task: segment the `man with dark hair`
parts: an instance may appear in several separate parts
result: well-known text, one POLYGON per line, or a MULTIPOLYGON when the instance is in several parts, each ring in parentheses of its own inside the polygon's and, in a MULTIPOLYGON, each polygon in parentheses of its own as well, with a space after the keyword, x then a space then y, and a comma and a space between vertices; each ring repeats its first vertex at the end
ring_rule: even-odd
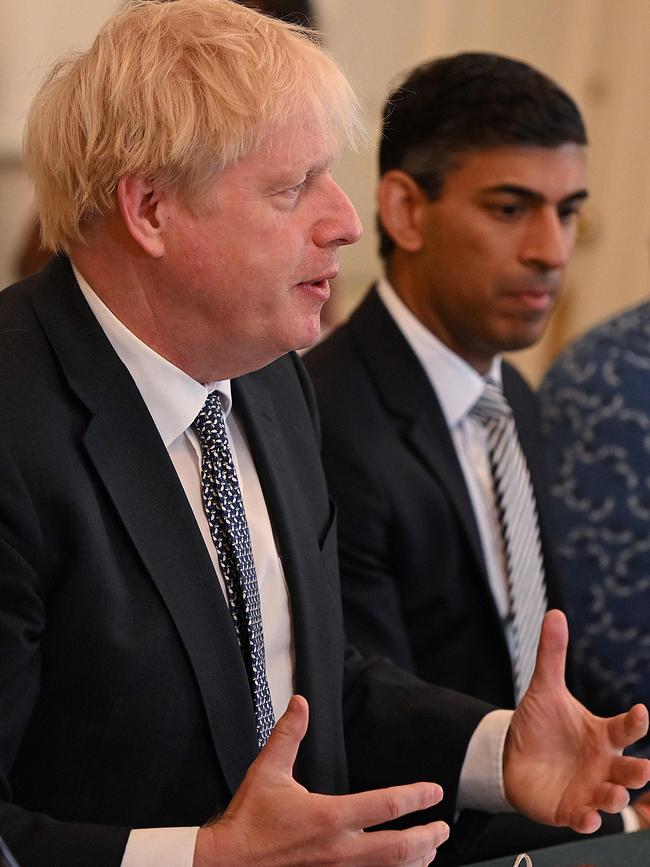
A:
MULTIPOLYGON (((392 170, 401 170, 413 178, 430 200, 440 198, 447 175, 470 153, 508 146, 554 148, 567 143, 587 145, 587 135, 579 109, 569 95, 543 74, 523 62, 489 53, 466 53, 436 60, 415 68, 389 96, 384 106, 379 158, 380 178, 392 170)), ((380 214, 378 221, 381 257, 386 261, 396 242, 389 231, 385 229, 380 214)))
POLYGON ((383 654, 421 677, 505 706, 514 706, 526 692, 544 611, 560 603, 548 532, 536 400, 525 382, 500 353, 530 346, 541 337, 555 305, 575 238, 578 213, 586 195, 584 148, 587 138, 580 112, 571 98, 546 76, 522 62, 488 53, 465 53, 416 67, 390 96, 384 109, 379 158, 378 219, 386 277, 373 287, 348 322, 305 358, 317 390, 323 428, 323 456, 332 495, 339 509, 339 541, 346 633, 364 652, 383 654))
MULTIPOLYGON (((509 576, 502 525, 495 502, 485 426, 471 411, 488 380, 501 387, 510 404, 537 501, 540 497, 536 408, 531 390, 499 353, 529 346, 541 337, 557 298, 563 273, 575 240, 576 215, 586 195, 584 168, 585 129, 575 103, 550 80, 524 63, 491 54, 464 54, 428 63, 412 72, 386 102, 380 148, 379 223, 386 278, 375 286, 348 323, 306 357, 320 400, 325 436, 324 455, 333 494, 339 506, 344 598, 348 631, 365 651, 382 652, 424 677, 510 706, 525 689, 513 680, 515 641, 509 582, 522 576, 509 576), (346 390, 337 387, 345 370, 346 390)), ((551 604, 559 604, 542 513, 540 523, 545 592, 551 604)))

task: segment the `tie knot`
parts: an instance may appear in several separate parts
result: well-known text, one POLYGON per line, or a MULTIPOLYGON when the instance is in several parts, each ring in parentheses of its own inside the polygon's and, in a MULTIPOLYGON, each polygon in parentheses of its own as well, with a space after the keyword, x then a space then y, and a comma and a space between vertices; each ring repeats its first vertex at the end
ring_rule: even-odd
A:
POLYGON ((216 389, 211 392, 207 396, 203 406, 193 423, 202 444, 212 439, 219 438, 225 433, 225 426, 220 393, 216 389))
POLYGON ((512 415, 511 409, 501 389, 494 384, 488 381, 485 385, 484 390, 472 408, 470 414, 485 424, 491 421, 507 418, 512 415))

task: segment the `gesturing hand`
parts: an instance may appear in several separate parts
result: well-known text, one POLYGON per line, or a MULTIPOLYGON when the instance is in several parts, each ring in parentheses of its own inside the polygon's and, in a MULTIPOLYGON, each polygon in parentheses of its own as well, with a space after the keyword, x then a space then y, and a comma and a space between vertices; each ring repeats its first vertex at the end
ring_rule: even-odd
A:
POLYGON ((598 829, 601 821, 597 811, 618 812, 627 805, 629 798, 627 788, 641 788, 650 778, 650 760, 622 756, 623 749, 645 735, 648 728, 648 711, 643 705, 636 705, 626 713, 610 718, 596 717, 571 695, 566 687, 564 677, 568 635, 566 620, 562 613, 554 610, 547 613, 544 621, 535 671, 528 690, 515 713, 507 736, 504 754, 504 782, 508 799, 514 807, 537 821, 554 825, 566 825, 578 832, 589 833, 598 829))
POLYGON ((364 835, 363 829, 436 804, 442 799, 442 789, 433 783, 419 783, 345 796, 327 796, 310 793, 293 779, 292 770, 299 745, 307 729, 308 707, 304 697, 294 696, 266 745, 250 768, 227 810, 216 823, 199 829, 193 867, 219 867, 254 864, 258 867, 293 867, 297 865, 334 864, 376 867, 380 865, 427 865, 435 856, 437 847, 447 839, 449 830, 445 822, 435 822, 401 831, 379 831, 364 835))

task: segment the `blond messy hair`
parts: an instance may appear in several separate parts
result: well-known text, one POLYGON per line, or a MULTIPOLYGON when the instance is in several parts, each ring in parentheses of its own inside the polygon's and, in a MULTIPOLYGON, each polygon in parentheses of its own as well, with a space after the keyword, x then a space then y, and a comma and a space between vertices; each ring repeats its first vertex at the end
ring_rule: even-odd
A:
POLYGON ((25 159, 34 184, 44 246, 65 251, 73 240, 83 242, 83 229, 96 215, 109 213, 115 208, 118 180, 125 175, 140 175, 167 189, 175 191, 189 207, 195 207, 216 173, 261 146, 270 128, 304 116, 316 122, 325 133, 353 146, 361 129, 356 99, 342 72, 302 28, 266 16, 228 0, 140 0, 123 9, 103 26, 89 50, 59 60, 45 79, 30 108, 25 131, 25 159))

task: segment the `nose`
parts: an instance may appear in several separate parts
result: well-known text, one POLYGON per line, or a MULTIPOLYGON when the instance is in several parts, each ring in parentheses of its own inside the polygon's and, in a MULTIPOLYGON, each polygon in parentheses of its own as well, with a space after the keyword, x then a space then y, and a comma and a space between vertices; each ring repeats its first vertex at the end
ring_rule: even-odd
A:
POLYGON ((340 246, 354 244, 360 239, 363 229, 356 210, 347 195, 331 176, 329 176, 326 190, 324 207, 314 229, 314 241, 319 247, 340 246))
POLYGON ((540 270, 547 271, 564 269, 567 265, 575 243, 576 230, 575 219, 562 220, 556 209, 551 206, 545 206, 540 209, 529 222, 522 246, 522 258, 526 263, 534 266, 540 270))

